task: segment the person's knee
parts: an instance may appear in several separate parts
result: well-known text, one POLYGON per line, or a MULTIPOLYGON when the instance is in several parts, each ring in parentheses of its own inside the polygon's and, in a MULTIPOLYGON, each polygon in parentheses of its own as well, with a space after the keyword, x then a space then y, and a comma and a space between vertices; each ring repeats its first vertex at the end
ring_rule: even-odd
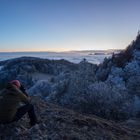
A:
POLYGON ((29 110, 33 108, 34 108, 32 104, 30 103, 28 103, 23 106, 19 108, 19 109, 23 111, 24 110, 29 110))

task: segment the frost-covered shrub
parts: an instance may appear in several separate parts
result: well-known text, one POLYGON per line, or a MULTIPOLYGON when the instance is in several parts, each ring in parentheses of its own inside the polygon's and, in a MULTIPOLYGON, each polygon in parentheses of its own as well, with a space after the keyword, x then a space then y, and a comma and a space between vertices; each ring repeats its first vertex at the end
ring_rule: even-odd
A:
POLYGON ((109 68, 103 69, 104 68, 99 68, 96 73, 96 79, 99 81, 105 81, 108 77, 108 73, 109 75, 110 69, 109 68))
POLYGON ((95 72, 96 66, 93 65, 86 62, 81 62, 79 65, 79 70, 71 73, 69 76, 68 92, 68 97, 71 93, 73 95, 77 94, 75 95, 81 94, 86 92, 89 85, 90 84, 95 82, 95 72))
POLYGON ((111 70, 110 74, 113 76, 117 76, 122 77, 124 76, 124 72, 122 68, 114 67, 112 67, 111 70))
MULTIPOLYGON (((139 61, 140 59, 140 52, 136 50, 135 50, 133 54, 134 58, 134 60, 135 60, 139 61)), ((139 64, 140 64, 140 63, 139 62, 139 64)))
POLYGON ((61 81, 68 80, 69 80, 70 77, 70 73, 65 73, 63 72, 61 73, 57 76, 55 78, 51 79, 53 81, 51 82, 56 82, 57 83, 61 81))
POLYGON ((75 76, 76 76, 80 78, 83 77, 84 79, 82 80, 88 80, 90 82, 95 82, 95 76, 97 68, 97 65, 89 63, 88 62, 83 60, 83 62, 82 60, 79 64, 79 68, 76 74, 77 75, 72 75, 75 76))
POLYGON ((28 90, 29 94, 32 95, 36 95, 44 97, 48 96, 51 92, 51 87, 50 83, 46 80, 39 80, 41 81, 37 81, 37 83, 28 90))
POLYGON ((82 75, 81 73, 76 73, 72 74, 69 81, 68 90, 68 96, 71 95, 76 95, 76 96, 80 94, 85 93, 87 90, 87 88, 90 82, 88 78, 87 79, 86 75, 82 75))
POLYGON ((137 61, 133 61, 129 63, 125 66, 124 70, 125 72, 126 87, 128 88, 129 92, 129 93, 134 94, 139 94, 140 96, 140 86, 139 88, 140 82, 140 67, 137 61))
MULTIPOLYGON (((99 116, 104 118, 111 119, 119 120, 128 118, 131 115, 132 111, 132 105, 133 103, 132 96, 127 93, 126 88, 119 88, 114 85, 114 86, 106 82, 96 82, 96 83, 89 85, 91 86, 86 87, 81 90, 81 86, 77 86, 77 90, 75 87, 73 90, 71 88, 71 93, 69 90, 68 93, 62 98, 61 99, 61 105, 66 106, 80 112, 85 113, 91 114, 95 114, 99 116)), ((75 83, 76 86, 78 84, 76 80, 75 83)))
POLYGON ((126 89, 125 84, 125 80, 124 82, 123 77, 117 76, 113 75, 115 76, 112 75, 109 75, 107 81, 106 79, 106 83, 112 85, 110 86, 115 86, 117 88, 124 89, 125 90, 126 89))
POLYGON ((140 76, 132 76, 127 80, 126 85, 128 89, 131 94, 138 94, 136 95, 140 96, 140 76))
POLYGON ((110 85, 103 82, 98 82, 100 83, 95 83, 89 86, 88 92, 85 94, 81 94, 79 97, 75 98, 74 99, 74 103, 75 103, 73 108, 75 108, 81 112, 96 114, 96 115, 109 119, 116 119, 114 120, 123 119, 129 117, 131 111, 132 99, 130 95, 129 96, 125 90, 122 90, 115 87, 110 86, 110 85))
POLYGON ((48 94, 50 95, 45 98, 46 100, 47 101, 59 103, 61 99, 64 95, 67 89, 68 83, 68 81, 66 80, 62 80, 64 81, 58 81, 60 82, 56 83, 53 85, 52 86, 51 94, 48 94))
POLYGON ((117 88, 124 89, 125 90, 126 89, 125 85, 124 76, 124 72, 122 68, 114 67, 112 67, 109 75, 106 81, 106 83, 116 87, 117 88))
POLYGON ((77 107, 75 106, 80 106, 79 102, 76 100, 81 100, 82 96, 82 95, 87 94, 85 93, 89 91, 87 90, 89 85, 95 82, 95 74, 96 66, 93 65, 85 61, 82 61, 79 65, 79 69, 76 71, 71 73, 69 77, 68 83, 67 90, 64 95, 61 99, 61 105, 70 107, 74 109, 77 107))
POLYGON ((29 73, 36 72, 35 66, 33 65, 27 65, 26 63, 23 65, 21 64, 22 67, 21 67, 24 71, 29 73))
POLYGON ((126 80, 130 78, 132 76, 140 76, 140 67, 137 61, 133 61, 129 63, 125 66, 124 70, 125 74, 125 76, 126 80))
POLYGON ((140 117, 140 97, 139 97, 135 95, 133 99, 133 107, 131 108, 133 108, 132 112, 132 116, 135 117, 140 117))

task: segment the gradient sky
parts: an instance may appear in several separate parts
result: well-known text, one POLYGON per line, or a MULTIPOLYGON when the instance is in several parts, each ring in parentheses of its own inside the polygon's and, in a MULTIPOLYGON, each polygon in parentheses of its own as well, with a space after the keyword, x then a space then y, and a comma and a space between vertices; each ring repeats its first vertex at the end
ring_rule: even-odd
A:
POLYGON ((140 0, 0 0, 0 51, 54 51, 77 50, 88 50, 111 49, 122 49, 126 47, 136 36, 137 32, 140 28, 140 0))

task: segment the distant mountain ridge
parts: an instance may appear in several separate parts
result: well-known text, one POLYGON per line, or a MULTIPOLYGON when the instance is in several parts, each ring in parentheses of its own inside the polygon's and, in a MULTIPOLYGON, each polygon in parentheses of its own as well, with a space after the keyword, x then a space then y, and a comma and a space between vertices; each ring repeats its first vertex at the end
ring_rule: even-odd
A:
POLYGON ((77 53, 86 53, 90 55, 90 54, 95 55, 100 55, 103 54, 101 55, 106 54, 107 55, 115 53, 115 54, 120 52, 123 50, 121 49, 109 49, 105 50, 73 50, 68 52, 77 53))
POLYGON ((102 51, 102 52, 105 51, 103 52, 110 51, 120 51, 124 49, 105 49, 103 50, 76 50, 62 51, 17 51, 11 52, 13 51, 9 52, 6 52, 0 51, 0 53, 24 53, 25 52, 30 53, 34 52, 33 53, 43 52, 41 53, 47 53, 45 52, 50 53, 56 53, 67 52, 65 53, 70 52, 88 52, 93 51, 91 52, 102 51))

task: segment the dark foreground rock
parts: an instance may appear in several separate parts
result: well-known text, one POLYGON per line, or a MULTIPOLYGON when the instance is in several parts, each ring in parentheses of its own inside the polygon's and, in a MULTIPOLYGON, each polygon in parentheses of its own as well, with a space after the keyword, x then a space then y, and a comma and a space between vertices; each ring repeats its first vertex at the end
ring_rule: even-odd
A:
POLYGON ((40 122, 31 128, 30 129, 28 120, 26 115, 22 120, 18 121, 20 122, 4 125, 0 124, 0 140, 29 140, 27 139, 36 140, 139 140, 140 138, 140 133, 137 127, 137 130, 131 128, 127 128, 126 126, 107 121, 103 119, 99 118, 95 116, 88 116, 82 115, 73 111, 59 107, 53 104, 49 104, 45 102, 41 99, 37 97, 33 97, 32 101, 36 108, 36 111, 38 115, 40 122))

